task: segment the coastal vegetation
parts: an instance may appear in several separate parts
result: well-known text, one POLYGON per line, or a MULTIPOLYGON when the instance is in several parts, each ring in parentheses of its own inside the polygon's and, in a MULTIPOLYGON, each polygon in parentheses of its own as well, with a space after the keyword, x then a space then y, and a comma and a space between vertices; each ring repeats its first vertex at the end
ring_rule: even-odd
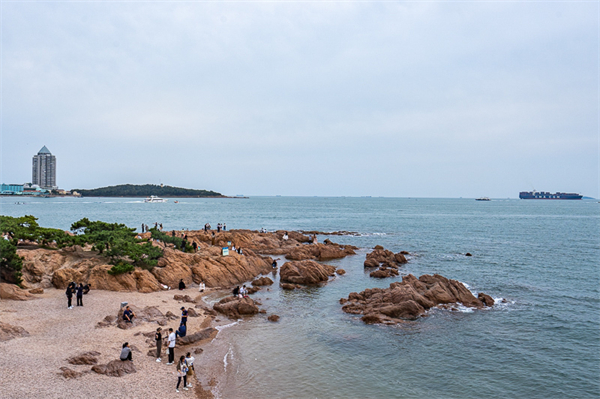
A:
POLYGON ((144 269, 150 269, 156 266, 158 259, 163 256, 163 251, 146 240, 138 239, 134 229, 130 228, 123 224, 94 221, 84 218, 71 225, 71 233, 56 229, 40 227, 35 216, 28 215, 19 217, 0 216, 0 230, 5 238, 1 240, 0 275, 4 281, 16 284, 21 284, 22 259, 15 253, 19 242, 29 242, 43 247, 56 249, 77 245, 82 246, 87 244, 91 245, 93 250, 109 258, 109 264, 113 265, 108 274, 115 275, 120 274, 133 270, 136 265, 144 269))
MULTIPOLYGON (((167 244, 173 244, 177 248, 182 248, 184 240, 181 238, 173 235, 169 235, 163 232, 156 228, 149 229, 152 238, 158 240, 167 244)), ((185 248, 184 252, 193 252, 193 246, 186 241, 185 244, 185 248)))
POLYGON ((78 192, 83 197, 147 197, 153 195, 161 197, 224 197, 221 193, 205 190, 190 189, 163 185, 154 185, 150 184, 142 185, 125 184, 121 185, 104 187, 93 189, 77 189, 71 190, 78 192))

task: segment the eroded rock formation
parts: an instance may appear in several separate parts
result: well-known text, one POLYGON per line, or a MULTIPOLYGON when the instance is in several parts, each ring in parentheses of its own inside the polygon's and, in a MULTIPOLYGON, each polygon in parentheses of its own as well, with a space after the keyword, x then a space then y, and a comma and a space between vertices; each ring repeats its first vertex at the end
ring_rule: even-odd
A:
POLYGON ((280 269, 280 281, 283 283, 310 285, 327 282, 330 277, 335 275, 336 267, 329 265, 324 265, 311 260, 305 260, 301 261, 286 262, 280 269))
POLYGON ((114 360, 105 365, 94 365, 91 370, 99 374, 103 374, 109 376, 117 377, 121 377, 127 374, 133 373, 137 372, 133 362, 129 361, 114 360))
POLYGON ((245 298, 239 299, 235 297, 232 296, 224 298, 213 306, 214 310, 227 316, 231 318, 238 318, 243 315, 253 315, 258 313, 259 309, 251 298, 245 298))
POLYGON ((342 311, 349 313, 363 315, 362 320, 366 323, 396 323, 402 320, 413 320, 424 314, 430 308, 440 305, 460 303, 466 307, 480 308, 493 305, 493 299, 486 294, 480 293, 478 300, 460 281, 448 279, 440 275, 423 275, 418 279, 412 275, 404 276, 401 282, 393 282, 388 289, 375 288, 365 290, 359 293, 350 293, 349 297, 339 300, 343 304, 342 311))
POLYGON ((397 268, 408 261, 404 255, 405 251, 395 254, 379 245, 373 248, 373 251, 367 255, 364 264, 364 268, 373 268, 378 267, 378 269, 370 273, 370 277, 379 278, 383 278, 400 275, 397 268))
POLYGON ((27 291, 20 288, 14 284, 0 283, 0 299, 7 300, 5 299, 12 300, 18 300, 22 301, 32 299, 35 297, 27 291))
POLYGON ((29 336, 29 332, 28 332, 23 328, 19 326, 9 325, 11 324, 4 323, 0 321, 0 342, 7 341, 16 338, 21 337, 25 337, 29 336))

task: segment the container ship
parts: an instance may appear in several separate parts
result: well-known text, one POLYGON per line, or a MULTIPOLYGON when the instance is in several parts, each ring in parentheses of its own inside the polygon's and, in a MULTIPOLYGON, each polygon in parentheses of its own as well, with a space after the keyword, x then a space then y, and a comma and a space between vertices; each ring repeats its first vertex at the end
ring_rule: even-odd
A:
POLYGON ((519 192, 519 199, 533 199, 566 200, 581 200, 583 196, 579 194, 575 193, 567 193, 557 192, 555 193, 531 191, 533 192, 519 192))

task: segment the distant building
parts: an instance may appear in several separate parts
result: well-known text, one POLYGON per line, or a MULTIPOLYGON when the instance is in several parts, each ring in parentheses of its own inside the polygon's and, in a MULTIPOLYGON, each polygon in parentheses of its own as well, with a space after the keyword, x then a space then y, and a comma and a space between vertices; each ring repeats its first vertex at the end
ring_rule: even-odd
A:
POLYGON ((45 145, 33 158, 32 167, 32 184, 40 187, 44 189, 57 189, 56 180, 56 157, 52 155, 45 145))
POLYGON ((0 187, 0 194, 8 195, 12 194, 13 195, 18 195, 23 193, 24 189, 24 185, 22 184, 1 184, 0 187))

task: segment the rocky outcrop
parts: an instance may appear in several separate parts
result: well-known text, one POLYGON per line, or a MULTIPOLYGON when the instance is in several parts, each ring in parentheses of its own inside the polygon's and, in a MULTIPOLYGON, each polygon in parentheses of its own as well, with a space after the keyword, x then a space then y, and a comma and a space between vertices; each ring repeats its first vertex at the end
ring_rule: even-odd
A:
POLYGON ((456 280, 451 280, 437 274, 435 275, 423 275, 418 279, 412 275, 404 276, 401 282, 393 282, 388 289, 375 288, 366 290, 359 293, 353 292, 348 297, 340 300, 344 312, 363 315, 362 320, 366 323, 396 323, 402 320, 413 320, 421 316, 430 308, 441 305, 459 303, 467 307, 480 308, 493 304, 493 299, 482 292, 477 299, 463 284, 456 280))
POLYGON ((258 313, 259 309, 251 298, 245 298, 239 299, 232 296, 224 298, 213 306, 214 310, 227 316, 231 318, 239 318, 243 315, 253 315, 258 313))
POLYGON ((373 268, 378 267, 379 269, 370 273, 370 277, 379 278, 385 278, 399 275, 397 268, 408 261, 404 255, 405 251, 400 252, 396 254, 378 245, 373 250, 371 253, 367 254, 364 264, 364 268, 373 268))
POLYGON ((101 354, 96 351, 88 351, 90 352, 85 352, 67 359, 67 362, 74 365, 92 365, 97 364, 98 360, 97 357, 101 354))
POLYGON ((267 319, 272 322, 278 322, 280 318, 281 317, 275 314, 271 314, 273 315, 269 315, 267 319))
POLYGON ((44 293, 44 289, 42 288, 36 288, 28 290, 29 293, 34 294, 42 294, 44 293))
POLYGON ((16 338, 29 336, 29 332, 28 332, 23 328, 19 326, 14 326, 0 321, 0 342, 7 341, 16 338))
POLYGON ((121 377, 127 374, 136 373, 136 370, 133 362, 129 361, 114 360, 105 365, 96 365, 92 367, 92 371, 96 372, 96 373, 114 377, 121 377))
POLYGON ((59 375, 66 379, 73 379, 78 378, 85 374, 89 373, 89 371, 79 372, 71 369, 67 367, 60 367, 61 373, 60 371, 59 375))
POLYGON ((24 290, 13 284, 0 283, 0 299, 5 300, 16 300, 23 301, 35 298, 35 297, 25 290, 24 290))
POLYGON ((329 277, 334 276, 336 269, 334 266, 320 264, 314 261, 308 260, 287 262, 280 268, 280 281, 283 283, 287 283, 308 285, 312 285, 329 281, 329 277))
POLYGON ((302 288, 303 287, 297 284, 283 283, 282 285, 281 283, 281 288, 285 290, 293 290, 302 288))
POLYGON ((179 301, 187 302, 191 303, 195 303, 195 299, 193 299, 188 295, 174 295, 174 300, 179 301))
POLYGON ((185 337, 181 337, 177 339, 177 345, 187 345, 194 344, 200 341, 207 339, 212 338, 216 335, 217 331, 215 328, 209 327, 195 333, 186 335, 185 337))
POLYGON ((349 255, 354 255, 356 247, 348 245, 339 245, 334 243, 322 244, 314 244, 299 246, 290 251, 286 256, 289 260, 320 260, 318 261, 343 258, 349 255))

